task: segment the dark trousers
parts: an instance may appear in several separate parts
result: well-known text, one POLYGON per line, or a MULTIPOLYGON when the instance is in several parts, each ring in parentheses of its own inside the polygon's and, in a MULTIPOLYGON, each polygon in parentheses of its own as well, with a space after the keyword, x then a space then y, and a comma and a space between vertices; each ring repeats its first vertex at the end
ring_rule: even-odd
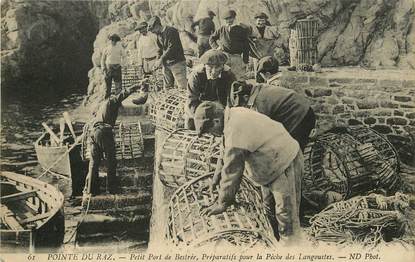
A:
POLYGON ((199 35, 198 36, 197 40, 198 52, 198 56, 200 57, 207 51, 211 49, 211 47, 209 43, 209 37, 211 36, 199 35))
POLYGON ((114 193, 117 188, 116 165, 115 144, 114 135, 113 137, 112 127, 104 125, 97 125, 94 129, 91 135, 91 158, 89 164, 89 170, 91 182, 91 188, 90 194, 96 195, 100 193, 99 181, 98 180, 99 170, 99 166, 103 157, 103 154, 105 154, 107 161, 107 185, 109 193, 114 193))
POLYGON ((106 98, 110 96, 111 95, 112 81, 114 81, 117 92, 121 91, 122 85, 122 76, 121 65, 117 64, 110 64, 112 65, 108 65, 108 68, 105 76, 106 90, 106 98))
POLYGON ((292 132, 290 132, 291 136, 298 142, 302 151, 303 152, 309 140, 309 136, 313 128, 314 129, 315 127, 316 119, 313 109, 312 111, 311 107, 303 119, 298 125, 292 132))

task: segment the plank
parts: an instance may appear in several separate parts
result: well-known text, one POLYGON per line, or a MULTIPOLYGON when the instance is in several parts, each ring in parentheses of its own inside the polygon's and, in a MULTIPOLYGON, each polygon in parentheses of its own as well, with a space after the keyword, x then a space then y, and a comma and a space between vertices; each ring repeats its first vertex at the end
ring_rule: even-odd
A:
POLYGON ((33 191, 29 191, 21 192, 9 195, 1 197, 1 202, 4 204, 13 201, 24 199, 31 197, 33 197, 37 195, 37 193, 35 193, 39 190, 31 190, 33 191))

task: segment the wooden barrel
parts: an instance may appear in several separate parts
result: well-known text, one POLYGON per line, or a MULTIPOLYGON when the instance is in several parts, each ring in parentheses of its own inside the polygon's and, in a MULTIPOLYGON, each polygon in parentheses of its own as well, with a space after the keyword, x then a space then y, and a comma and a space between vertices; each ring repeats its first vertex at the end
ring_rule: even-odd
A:
POLYGON ((347 128, 337 128, 319 136, 312 142, 308 144, 304 152, 305 158, 305 174, 303 178, 303 197, 318 209, 324 208, 324 201, 315 198, 323 197, 330 191, 340 195, 342 200, 359 195, 364 195, 376 190, 382 190, 389 194, 395 193, 399 187, 400 183, 398 154, 387 139, 372 129, 362 126, 352 126, 347 128))
POLYGON ((317 45, 318 27, 318 23, 316 19, 311 18, 309 19, 302 19, 297 21, 295 25, 295 29, 291 30, 290 41, 290 65, 297 67, 297 69, 307 66, 311 66, 317 62, 317 45))
POLYGON ((184 129, 180 129, 169 134, 162 145, 159 155, 158 172, 160 179, 164 185, 171 187, 179 187, 192 179, 206 174, 215 170, 219 160, 221 157, 221 139, 206 134, 201 137, 197 136, 196 132, 184 129))
POLYGON ((154 124, 158 130, 162 130, 168 132, 184 127, 184 122, 185 104, 187 99, 185 94, 183 91, 176 89, 169 89, 164 91, 159 92, 153 97, 152 102, 149 109, 149 113, 154 124))
POLYGON ((272 247, 275 240, 273 236, 271 227, 266 217, 260 191, 245 177, 242 178, 241 184, 235 199, 236 203, 228 208, 224 213, 207 217, 200 214, 201 208, 214 202, 218 196, 218 192, 209 190, 213 174, 211 173, 195 179, 184 185, 175 192, 170 201, 168 208, 168 222, 167 237, 170 243, 176 246, 185 248, 204 247, 213 245, 215 246, 226 247, 226 245, 249 248, 262 247, 272 247))

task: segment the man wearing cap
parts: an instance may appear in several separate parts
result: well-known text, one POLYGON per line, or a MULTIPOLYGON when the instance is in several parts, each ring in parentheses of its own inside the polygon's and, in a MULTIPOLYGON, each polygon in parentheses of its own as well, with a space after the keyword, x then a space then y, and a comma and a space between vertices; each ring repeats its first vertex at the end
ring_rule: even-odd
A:
POLYGON ((122 88, 122 71, 121 73, 123 63, 125 58, 124 49, 121 44, 121 38, 116 34, 114 34, 109 37, 111 44, 106 47, 103 51, 101 58, 101 68, 105 76, 106 89, 106 93, 105 98, 109 97, 111 93, 112 81, 114 80, 116 91, 120 92, 122 88))
POLYGON ((296 140, 291 137, 281 123, 275 121, 264 115, 249 109, 241 107, 233 107, 224 111, 223 106, 216 102, 203 102, 195 111, 195 123, 196 131, 200 134, 209 133, 215 136, 224 136, 224 155, 223 160, 224 164, 221 173, 219 195, 215 203, 202 209, 201 215, 214 215, 224 212, 229 206, 233 204, 245 169, 247 175, 253 181, 270 191, 275 199, 275 217, 279 224, 278 231, 281 239, 286 241, 293 240, 298 236, 300 228, 299 219, 299 208, 301 192, 301 179, 303 171, 303 156, 296 140))
POLYGON ((238 79, 244 78, 246 71, 246 65, 249 61, 249 44, 248 40, 249 28, 245 26, 239 24, 235 24, 236 13, 234 10, 230 10, 225 13, 223 17, 225 21, 225 25, 222 26, 213 33, 210 38, 209 41, 211 47, 226 52, 229 58, 227 63, 231 68, 233 72, 238 79))
POLYGON ((225 64, 227 60, 227 56, 222 51, 211 49, 206 52, 200 59, 201 64, 195 68, 189 76, 187 88, 188 92, 188 99, 186 111, 186 127, 190 129, 194 129, 193 119, 194 113, 199 104, 205 101, 216 101, 220 103, 224 106, 228 105, 231 85, 236 79, 235 75, 232 72, 229 67, 225 64))
POLYGON ((158 58, 159 48, 157 44, 157 36, 152 33, 147 32, 147 28, 148 24, 145 22, 141 22, 136 29, 140 32, 139 38, 136 44, 138 59, 138 65, 141 66, 145 75, 151 75, 153 67, 158 58))
POLYGON ((209 42, 209 39, 212 34, 215 30, 215 25, 213 21, 213 19, 216 15, 214 12, 209 10, 208 13, 208 17, 203 18, 198 20, 192 24, 193 31, 195 27, 198 26, 197 38, 198 52, 199 57, 201 57, 207 50, 211 49, 209 42))
POLYGON ((91 122, 89 142, 91 155, 89 164, 88 175, 88 185, 87 187, 92 195, 96 195, 100 194, 100 191, 98 177, 98 169, 104 153, 107 160, 107 185, 109 193, 116 193, 118 189, 116 171, 116 153, 113 129, 118 115, 118 111, 121 106, 123 100, 127 98, 132 93, 136 91, 140 88, 146 88, 146 80, 143 80, 138 84, 123 90, 116 95, 112 95, 105 99, 99 107, 94 117, 91 122))
POLYGON ((230 100, 232 106, 240 106, 249 108, 266 115, 272 119, 282 124, 290 134, 299 144, 302 151, 303 151, 309 140, 310 135, 315 126, 316 118, 310 102, 305 96, 299 94, 293 90, 266 84, 259 84, 253 85, 249 84, 244 81, 233 82, 230 100))
POLYGON ((154 65, 154 69, 159 68, 161 65, 163 68, 164 80, 164 84, 165 88, 172 88, 174 85, 175 80, 177 85, 180 89, 185 89, 187 84, 186 71, 186 62, 183 49, 178 30, 176 28, 168 26, 162 26, 160 18, 154 15, 148 22, 148 30, 153 33, 157 35, 157 43, 159 47, 159 58, 154 65))

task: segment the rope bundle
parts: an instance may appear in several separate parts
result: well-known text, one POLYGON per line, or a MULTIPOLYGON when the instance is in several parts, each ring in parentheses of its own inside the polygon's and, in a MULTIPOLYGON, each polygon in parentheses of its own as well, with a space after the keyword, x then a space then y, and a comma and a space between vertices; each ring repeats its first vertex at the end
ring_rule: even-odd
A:
POLYGON ((401 193, 397 193, 393 196, 389 197, 385 197, 381 195, 373 194, 366 196, 355 197, 346 201, 341 201, 330 205, 310 220, 311 225, 307 232, 311 238, 317 241, 329 242, 341 245, 357 243, 366 246, 373 247, 385 240, 391 240, 392 237, 400 237, 404 232, 405 221, 403 212, 409 205, 409 197, 401 193))

